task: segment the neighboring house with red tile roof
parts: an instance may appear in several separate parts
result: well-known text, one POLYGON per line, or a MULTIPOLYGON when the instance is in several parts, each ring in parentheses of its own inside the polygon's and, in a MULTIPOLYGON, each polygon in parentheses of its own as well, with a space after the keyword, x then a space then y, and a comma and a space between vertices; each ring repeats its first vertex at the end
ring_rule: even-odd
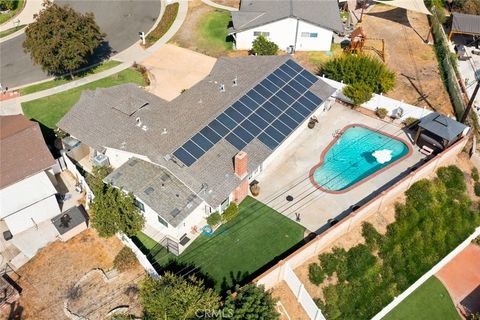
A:
POLYGON ((55 187, 57 183, 53 170, 56 163, 45 142, 38 123, 30 121, 22 115, 0 116, 0 230, 2 234, 2 241, 10 241, 27 256, 33 256, 36 250, 24 250, 31 247, 31 243, 48 243, 56 238, 55 228, 50 219, 60 214, 60 208, 56 198, 57 191, 55 187))

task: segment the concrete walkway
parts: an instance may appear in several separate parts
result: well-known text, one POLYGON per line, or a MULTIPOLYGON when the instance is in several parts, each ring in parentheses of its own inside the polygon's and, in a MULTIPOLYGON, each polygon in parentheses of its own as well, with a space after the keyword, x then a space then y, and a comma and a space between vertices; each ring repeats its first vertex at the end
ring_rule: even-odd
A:
MULTIPOLYGON (((19 114, 24 113, 21 107, 21 103, 45 97, 77 87, 112 75, 128 68, 136 61, 140 61, 148 57, 171 39, 179 29, 183 23, 186 17, 188 9, 188 0, 179 0, 179 10, 176 19, 166 34, 152 46, 145 50, 137 43, 120 53, 110 59, 122 61, 123 63, 117 66, 96 74, 86 77, 49 89, 23 96, 13 99, 0 102, 0 115, 19 114)), ((164 8, 162 2, 162 8, 159 20, 163 16, 164 8)))
MULTIPOLYGON (((10 29, 18 25, 23 25, 32 23, 34 20, 34 15, 39 13, 42 8, 43 0, 26 0, 26 4, 20 13, 16 16, 4 23, 0 25, 0 32, 10 29)), ((8 40, 24 32, 25 28, 24 28, 8 36, 4 37, 0 39, 0 43, 8 40)))
POLYGON ((203 3, 209 6, 224 10, 229 11, 238 11, 238 8, 231 7, 222 5, 214 2, 210 0, 201 0, 203 3))

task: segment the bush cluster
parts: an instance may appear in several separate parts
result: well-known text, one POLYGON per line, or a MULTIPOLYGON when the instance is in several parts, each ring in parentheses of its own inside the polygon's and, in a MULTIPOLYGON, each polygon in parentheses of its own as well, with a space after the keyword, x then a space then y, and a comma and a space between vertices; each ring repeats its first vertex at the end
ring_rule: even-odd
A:
POLYGON ((114 259, 113 264, 114 268, 121 272, 132 269, 135 265, 137 261, 134 252, 128 247, 124 246, 117 254, 114 259))
POLYGON ((275 55, 277 54, 279 49, 278 45, 271 41, 267 39, 262 35, 260 35, 253 41, 252 46, 252 53, 256 55, 275 55))
POLYGON ((330 253, 321 254, 319 258, 320 264, 309 268, 309 276, 312 283, 319 283, 322 271, 329 278, 335 273, 338 281, 323 288, 324 300, 316 300, 328 319, 369 319, 413 283, 474 231, 480 223, 480 216, 466 193, 466 185, 463 174, 459 168, 451 166, 437 170, 438 178, 433 180, 421 180, 412 185, 406 193, 406 203, 396 205, 396 221, 388 226, 386 235, 379 234, 371 224, 364 223, 362 233, 367 243, 358 245, 348 250, 336 248, 330 253))
POLYGON ((217 224, 221 223, 222 217, 219 212, 213 212, 208 216, 206 220, 208 225, 212 226, 219 225, 217 224))
POLYGON ((384 108, 377 108, 376 110, 376 114, 379 118, 384 119, 388 114, 388 110, 384 108))
POLYGON ((403 121, 406 126, 410 126, 417 122, 419 120, 416 118, 412 117, 408 117, 403 121))
POLYGON ((238 213, 238 207, 236 203, 232 202, 226 210, 224 211, 223 216, 223 220, 224 222, 228 222, 232 220, 238 213))

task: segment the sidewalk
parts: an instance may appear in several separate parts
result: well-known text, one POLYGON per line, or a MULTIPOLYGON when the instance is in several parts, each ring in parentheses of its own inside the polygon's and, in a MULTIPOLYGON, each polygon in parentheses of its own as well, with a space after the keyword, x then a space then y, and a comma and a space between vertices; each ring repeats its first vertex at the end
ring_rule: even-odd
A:
MULTIPOLYGON (((21 103, 41 98, 71 89, 112 75, 130 67, 135 61, 140 61, 149 56, 170 40, 180 28, 186 17, 188 9, 188 0, 179 0, 179 11, 176 19, 166 34, 152 46, 145 51, 138 42, 129 48, 114 56, 110 59, 122 61, 123 63, 117 66, 104 71, 100 73, 89 76, 49 89, 12 99, 0 102, 0 115, 17 114, 24 113, 21 107, 21 103)), ((161 14, 159 20, 163 15, 164 9, 162 4, 161 14)))
POLYGON ((238 11, 239 9, 237 8, 226 6, 216 3, 210 0, 200 0, 205 4, 222 10, 231 11, 238 11))
MULTIPOLYGON (((34 20, 34 15, 39 13, 42 8, 42 0, 26 0, 26 4, 20 13, 16 16, 4 23, 0 25, 0 32, 10 29, 18 25, 23 25, 32 23, 34 20)), ((25 28, 24 28, 8 36, 4 37, 0 39, 0 43, 8 40, 24 32, 25 28)))

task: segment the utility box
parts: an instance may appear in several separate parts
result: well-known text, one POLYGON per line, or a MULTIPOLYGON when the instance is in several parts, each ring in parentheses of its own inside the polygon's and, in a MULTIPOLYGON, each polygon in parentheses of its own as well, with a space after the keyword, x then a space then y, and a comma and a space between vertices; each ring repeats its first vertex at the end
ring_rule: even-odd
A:
POLYGON ((93 159, 92 161, 94 166, 101 167, 108 166, 109 164, 109 160, 107 156, 103 154, 97 154, 93 159))

